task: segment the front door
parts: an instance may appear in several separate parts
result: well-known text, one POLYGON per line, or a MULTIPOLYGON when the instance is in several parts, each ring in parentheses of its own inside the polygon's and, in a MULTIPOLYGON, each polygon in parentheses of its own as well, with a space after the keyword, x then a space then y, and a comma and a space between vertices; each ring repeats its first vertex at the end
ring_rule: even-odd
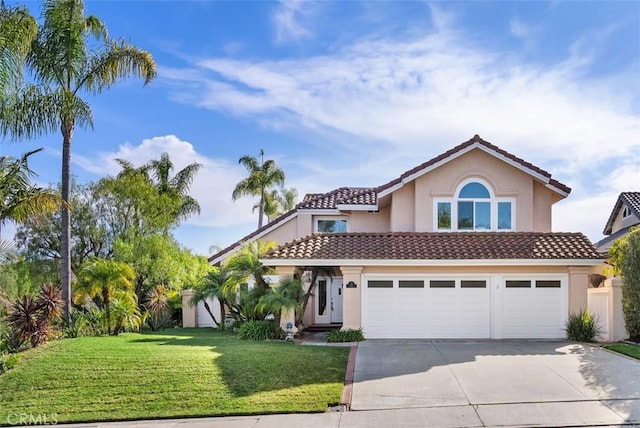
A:
POLYGON ((314 322, 318 324, 341 323, 343 310, 342 297, 343 292, 342 287, 342 278, 318 277, 315 289, 315 300, 314 309, 315 313, 314 322))
POLYGON ((334 278, 331 282, 331 323, 342 323, 343 319, 343 289, 342 278, 334 278))

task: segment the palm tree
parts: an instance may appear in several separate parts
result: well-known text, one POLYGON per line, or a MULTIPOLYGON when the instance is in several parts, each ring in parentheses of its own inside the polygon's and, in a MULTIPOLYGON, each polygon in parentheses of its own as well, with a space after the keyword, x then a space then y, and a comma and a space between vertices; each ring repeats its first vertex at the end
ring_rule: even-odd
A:
POLYGON ((232 272, 224 265, 219 267, 212 267, 210 271, 207 275, 201 286, 196 288, 195 293, 188 303, 192 306, 196 306, 200 301, 204 303, 205 308, 218 328, 224 322, 225 316, 225 306, 234 300, 236 296, 234 288, 231 284, 232 276, 232 272), (220 306, 221 321, 218 321, 214 315, 207 301, 212 298, 216 298, 220 306))
POLYGON ((133 291, 133 282, 135 278, 135 272, 129 265, 117 261, 98 258, 90 262, 81 269, 79 273, 79 280, 76 285, 77 289, 74 301, 77 304, 84 304, 87 298, 91 298, 95 302, 98 297, 101 306, 105 309, 107 328, 107 333, 112 334, 111 306, 113 297, 117 296, 119 301, 123 301, 127 299, 135 299, 135 294, 133 291))
POLYGON ((296 315, 300 314, 302 307, 302 302, 304 294, 302 280, 298 277, 286 277, 281 281, 279 285, 275 287, 268 293, 261 297, 258 307, 262 311, 274 314, 276 333, 276 338, 280 337, 280 323, 283 310, 293 310, 295 319, 299 319, 296 315))
POLYGON ((264 265, 260 260, 267 252, 276 246, 275 242, 270 242, 264 243, 258 240, 245 245, 238 253, 232 256, 227 263, 227 268, 233 272, 231 281, 234 286, 234 291, 237 291, 240 285, 248 283, 251 278, 255 279, 256 288, 267 290, 269 285, 265 276, 273 272, 273 268, 264 265))
POLYGON ((53 190, 36 187, 30 181, 30 177, 34 174, 28 165, 28 157, 44 149, 41 148, 24 154, 19 160, 9 156, 0 156, 0 230, 6 221, 22 222, 33 216, 53 211, 59 207, 62 200, 53 190))
MULTIPOLYGON (((169 213, 172 221, 178 221, 186 219, 193 214, 200 214, 200 206, 196 200, 188 194, 189 189, 194 179, 196 174, 202 165, 197 163, 190 164, 176 173, 174 177, 170 178, 169 176, 174 167, 167 152, 163 152, 159 160, 152 160, 145 168, 153 174, 153 183, 161 196, 165 195, 173 202, 177 202, 177 208, 173 211, 169 213)), ((168 225, 165 229, 165 236, 168 232, 168 225)))
POLYGON ((271 160, 264 160, 264 152, 261 148, 260 153, 260 162, 254 157, 246 155, 239 159, 239 163, 245 166, 250 175, 238 182, 232 194, 232 200, 235 201, 241 197, 246 196, 259 196, 259 211, 258 228, 262 227, 264 212, 266 195, 270 187, 277 185, 283 186, 285 178, 284 172, 276 166, 275 161, 271 160))
POLYGON ((7 7, 3 0, 0 4, 0 92, 3 97, 12 93, 21 86, 24 61, 30 49, 31 44, 37 35, 37 23, 25 7, 7 7))
MULTIPOLYGON (((26 85, 14 96, 4 101, 0 115, 0 130, 3 135, 9 135, 14 139, 34 138, 48 133, 60 131, 62 135, 62 163, 61 196, 67 204, 70 200, 71 168, 71 143, 75 127, 93 128, 93 116, 90 106, 80 95, 94 95, 110 88, 120 80, 130 76, 142 77, 146 86, 156 77, 156 65, 151 54, 122 40, 109 39, 105 24, 94 16, 85 16, 84 0, 45 0, 43 4, 43 22, 27 56, 27 64, 32 71, 35 83, 26 85), (93 47, 92 38, 99 46, 93 47)), ((64 205, 61 210, 61 273, 66 320, 71 308, 70 217, 68 205, 64 205)))
MULTIPOLYGON (((281 186, 280 188, 271 190, 265 194, 264 203, 264 213, 267 217, 269 222, 281 215, 291 210, 295 207, 298 194, 297 190, 293 187, 288 189, 281 186)), ((258 201, 253 207, 253 212, 260 207, 260 203, 258 201)))

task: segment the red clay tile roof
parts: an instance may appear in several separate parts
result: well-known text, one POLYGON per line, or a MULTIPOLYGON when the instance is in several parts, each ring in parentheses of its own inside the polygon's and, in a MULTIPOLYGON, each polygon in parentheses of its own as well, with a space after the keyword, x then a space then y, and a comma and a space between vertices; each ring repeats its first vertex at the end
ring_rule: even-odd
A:
POLYGON ((353 233, 315 234, 283 245, 266 254, 264 259, 307 259, 324 260, 347 259, 393 260, 472 260, 505 259, 601 259, 601 256, 591 242, 582 233, 530 233, 526 232, 414 233, 403 232, 401 233, 353 233))
POLYGON ((608 235, 612 234, 612 229, 613 223, 619 212, 622 206, 625 205, 632 211, 637 218, 640 218, 640 192, 622 192, 619 196, 616 202, 604 229, 603 234, 608 235))
POLYGON ((404 173, 398 178, 376 188, 376 192, 380 192, 402 182, 402 180, 416 173, 450 157, 476 143, 481 145, 519 164, 528 169, 549 179, 549 184, 566 193, 570 193, 572 189, 552 178, 550 173, 512 154, 484 140, 476 134, 473 138, 424 163, 409 170, 404 173))
POLYGON ((370 188, 348 187, 342 187, 323 194, 307 194, 302 201, 295 207, 299 209, 334 209, 339 205, 376 205, 377 199, 375 189, 370 188))

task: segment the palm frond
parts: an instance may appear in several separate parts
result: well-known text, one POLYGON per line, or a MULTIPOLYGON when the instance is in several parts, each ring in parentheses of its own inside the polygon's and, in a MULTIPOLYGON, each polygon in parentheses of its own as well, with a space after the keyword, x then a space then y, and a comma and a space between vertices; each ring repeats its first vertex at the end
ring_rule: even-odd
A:
POLYGON ((99 93, 109 88, 122 79, 129 77, 142 77, 145 85, 150 83, 156 76, 157 72, 155 63, 150 53, 131 45, 127 44, 123 39, 119 41, 107 41, 105 50, 96 56, 92 57, 83 71, 83 77, 79 79, 74 90, 75 91, 83 89, 91 93, 99 93))

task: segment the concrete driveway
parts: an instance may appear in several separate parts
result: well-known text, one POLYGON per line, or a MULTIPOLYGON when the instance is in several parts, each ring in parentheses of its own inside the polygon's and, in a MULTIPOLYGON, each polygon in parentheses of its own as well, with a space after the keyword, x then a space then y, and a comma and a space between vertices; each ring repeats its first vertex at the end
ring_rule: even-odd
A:
POLYGON ((447 413, 452 420, 456 415, 464 420, 464 426, 483 425, 572 425, 640 423, 640 363, 611 353, 596 347, 557 341, 437 341, 415 340, 369 340, 359 344, 356 359, 351 409, 355 411, 372 410, 410 409, 414 412, 428 414, 447 413))

